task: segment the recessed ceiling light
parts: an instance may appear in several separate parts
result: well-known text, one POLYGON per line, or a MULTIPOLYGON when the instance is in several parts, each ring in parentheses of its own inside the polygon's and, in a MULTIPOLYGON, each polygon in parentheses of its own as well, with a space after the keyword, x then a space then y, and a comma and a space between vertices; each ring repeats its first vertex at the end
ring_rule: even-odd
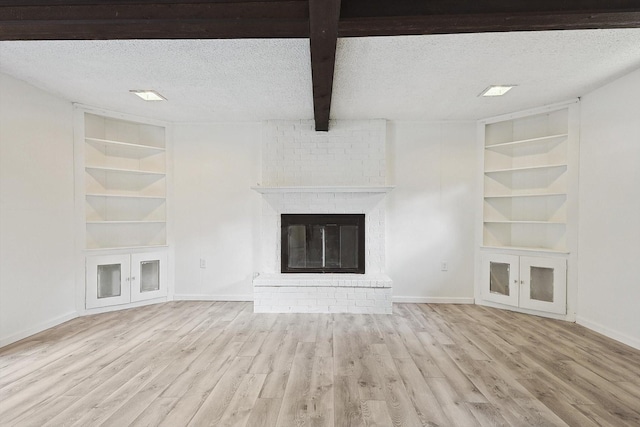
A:
POLYGON ((164 97, 156 91, 152 90, 130 90, 131 93, 133 93, 141 98, 146 101, 163 101, 167 99, 164 97))
POLYGON ((479 96, 487 97, 500 96, 504 95, 516 85, 492 85, 485 89, 479 96))

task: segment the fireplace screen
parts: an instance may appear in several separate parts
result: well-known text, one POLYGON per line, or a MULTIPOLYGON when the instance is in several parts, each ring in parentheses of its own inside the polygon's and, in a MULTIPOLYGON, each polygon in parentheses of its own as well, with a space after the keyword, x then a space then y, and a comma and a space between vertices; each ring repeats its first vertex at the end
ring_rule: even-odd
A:
POLYGON ((365 240, 365 216, 361 214, 283 214, 281 218, 281 273, 357 273, 364 274, 365 258, 364 244, 365 240))

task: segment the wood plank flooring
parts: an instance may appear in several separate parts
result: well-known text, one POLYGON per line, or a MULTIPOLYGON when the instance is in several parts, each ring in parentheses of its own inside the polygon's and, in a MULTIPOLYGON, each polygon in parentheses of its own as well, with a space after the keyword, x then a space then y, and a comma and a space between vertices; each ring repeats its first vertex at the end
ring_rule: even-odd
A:
POLYGON ((393 315, 308 314, 253 314, 251 303, 223 302, 174 302, 79 318, 0 350, 0 426, 275 426, 279 427, 310 426, 640 426, 640 352, 577 325, 473 305, 395 304, 393 315))

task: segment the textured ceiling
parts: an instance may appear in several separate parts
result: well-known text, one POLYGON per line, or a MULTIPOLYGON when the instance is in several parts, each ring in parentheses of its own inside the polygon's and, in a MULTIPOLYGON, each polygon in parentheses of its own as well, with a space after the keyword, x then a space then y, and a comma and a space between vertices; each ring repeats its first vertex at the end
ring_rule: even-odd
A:
MULTIPOLYGON (((331 119, 382 118, 400 120, 471 120, 561 101, 580 96, 640 66, 640 29, 499 33, 338 39, 331 119), (478 98, 478 94, 489 84, 518 84, 503 98, 478 98)), ((28 82, 71 101, 123 112, 172 121, 256 121, 270 119, 313 119, 309 49, 308 39, 266 39, 262 40, 160 40, 0 42, 0 71, 28 82), (166 103, 146 103, 129 93, 129 89, 155 89, 169 99, 166 103)))

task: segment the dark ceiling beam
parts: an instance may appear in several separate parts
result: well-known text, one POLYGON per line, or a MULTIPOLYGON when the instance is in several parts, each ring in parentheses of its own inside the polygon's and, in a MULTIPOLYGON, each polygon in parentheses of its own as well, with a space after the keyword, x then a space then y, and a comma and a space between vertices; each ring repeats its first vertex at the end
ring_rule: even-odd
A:
POLYGON ((41 40, 160 39, 220 39, 243 38, 305 38, 309 36, 307 1, 291 0, 233 1, 229 2, 192 0, 188 2, 169 1, 159 2, 112 0, 100 2, 75 0, 56 5, 34 5, 15 4, 24 2, 12 2, 12 6, 0 6, 0 40, 41 40))
POLYGON ((309 13, 310 43, 312 78, 315 127, 316 131, 328 131, 335 61, 336 48, 338 33, 338 24, 340 12, 340 0, 309 0, 309 13))
POLYGON ((236 39, 259 38, 308 38, 308 21, 268 20, 247 20, 240 22, 229 20, 185 20, 178 23, 170 20, 152 22, 141 20, 132 20, 120 23, 113 23, 96 20, 97 21, 67 22, 44 22, 20 24, 0 22, 0 40, 109 40, 152 39, 236 39))
POLYGON ((408 0, 343 0, 340 18, 339 37, 382 36, 521 31, 626 28, 640 28, 640 0, 491 0, 432 0, 428 1, 408 0))
POLYGON ((639 0, 505 0, 369 0, 343 0, 341 7, 341 18, 368 17, 412 16, 431 15, 461 15, 507 13, 545 13, 591 11, 601 10, 611 12, 629 10, 637 10, 640 5, 639 0))
POLYGON ((640 11, 636 12, 614 13, 566 13, 550 15, 546 14, 504 14, 482 15, 448 15, 409 17, 367 18, 353 18, 342 20, 339 27, 339 37, 419 35, 521 31, 563 30, 594 29, 640 28, 640 11))

